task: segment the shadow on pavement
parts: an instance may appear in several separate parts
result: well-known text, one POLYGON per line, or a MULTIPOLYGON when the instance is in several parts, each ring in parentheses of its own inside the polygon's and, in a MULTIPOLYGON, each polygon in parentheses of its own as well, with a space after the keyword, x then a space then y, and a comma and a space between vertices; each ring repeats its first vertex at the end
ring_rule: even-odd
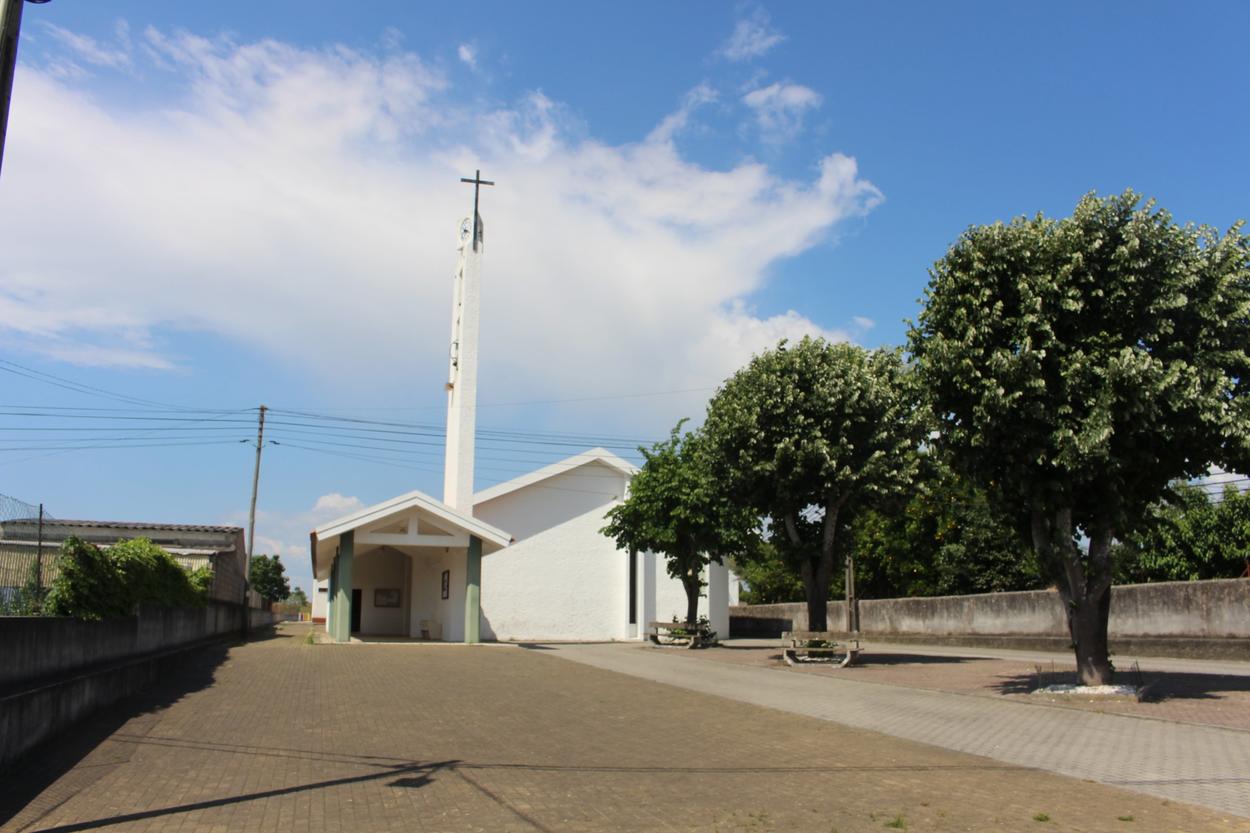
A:
MULTIPOLYGON (((100 744, 131 721, 155 720, 158 714, 187 695, 211 686, 215 678, 215 670, 227 657, 232 643, 217 642, 158 660, 157 680, 149 686, 99 710, 51 738, 11 765, 0 781, 0 826, 28 808, 35 814, 32 823, 119 764, 129 759, 131 750, 123 746, 101 753, 98 765, 80 768, 62 788, 48 789, 95 751, 100 744)), ((270 628, 268 634, 253 630, 252 639, 285 638, 270 628)))
POLYGON ((889 666, 900 665, 958 664, 992 661, 984 657, 945 655, 903 653, 879 653, 871 651, 870 646, 860 656, 857 666, 885 665, 889 666))
MULTIPOLYGON (((1199 700, 1222 699, 1225 694, 1250 691, 1250 675, 1237 675, 1139 670, 1131 668, 1118 668, 1115 677, 1116 684, 1135 685, 1145 690, 1141 700, 1152 702, 1167 700, 1199 700)), ((1075 684, 1079 681, 1074 670, 1049 670, 1039 666, 1038 670, 1000 678, 994 687, 1000 694, 1026 694, 1044 686, 1059 684, 1075 684)))

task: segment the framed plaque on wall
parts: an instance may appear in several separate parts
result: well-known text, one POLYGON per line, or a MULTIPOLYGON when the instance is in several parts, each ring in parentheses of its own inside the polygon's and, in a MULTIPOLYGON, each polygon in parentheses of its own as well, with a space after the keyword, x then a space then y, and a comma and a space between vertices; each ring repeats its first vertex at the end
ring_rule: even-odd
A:
POLYGON ((374 593, 374 607, 396 608, 401 606, 401 592, 399 588, 375 588, 374 593))

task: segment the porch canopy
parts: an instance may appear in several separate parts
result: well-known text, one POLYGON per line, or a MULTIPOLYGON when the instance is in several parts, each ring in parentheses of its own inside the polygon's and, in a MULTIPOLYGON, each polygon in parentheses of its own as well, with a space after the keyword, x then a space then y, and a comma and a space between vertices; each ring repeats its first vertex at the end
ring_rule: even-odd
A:
POLYGON ((511 535, 418 491, 413 491, 355 512, 325 524, 312 531, 310 545, 313 575, 318 580, 330 579, 327 632, 334 641, 349 641, 351 628, 352 565, 355 558, 372 549, 383 547, 394 549, 412 556, 424 551, 465 552, 464 587, 464 642, 477 642, 480 638, 480 562, 482 555, 498 551, 511 543, 511 535))

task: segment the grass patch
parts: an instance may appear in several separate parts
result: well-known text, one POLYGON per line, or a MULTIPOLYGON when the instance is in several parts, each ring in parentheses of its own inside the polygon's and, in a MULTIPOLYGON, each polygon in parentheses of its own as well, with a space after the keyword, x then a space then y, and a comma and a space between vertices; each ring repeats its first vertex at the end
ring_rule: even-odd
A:
POLYGON ((1117 816, 1117 820, 1124 822, 1130 822, 1134 821, 1134 815, 1120 815, 1122 816, 1117 816))
POLYGON ((906 829, 907 825, 905 818, 900 814, 884 824, 886 828, 898 829, 901 830, 906 829))
POLYGON ((1032 817, 1034 821, 1039 822, 1047 822, 1051 820, 1049 815, 1044 812, 1038 812, 1032 817))

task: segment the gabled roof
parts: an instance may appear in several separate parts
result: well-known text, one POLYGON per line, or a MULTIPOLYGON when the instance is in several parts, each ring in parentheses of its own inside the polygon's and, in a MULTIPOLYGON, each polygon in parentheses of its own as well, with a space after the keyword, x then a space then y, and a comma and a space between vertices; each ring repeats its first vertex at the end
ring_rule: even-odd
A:
POLYGON ((611 468, 630 478, 637 473, 638 469, 617 455, 601 447, 596 447, 554 463, 506 482, 495 485, 478 492, 473 497, 473 504, 477 505, 570 471, 583 465, 598 462, 611 468))
POLYGON ((447 524, 452 530, 464 532, 477 537, 500 548, 508 546, 511 540, 509 534, 458 510, 419 491, 413 491, 360 510, 327 523, 315 529, 312 534, 322 540, 380 521, 389 516, 403 514, 414 509, 425 511, 447 524))

